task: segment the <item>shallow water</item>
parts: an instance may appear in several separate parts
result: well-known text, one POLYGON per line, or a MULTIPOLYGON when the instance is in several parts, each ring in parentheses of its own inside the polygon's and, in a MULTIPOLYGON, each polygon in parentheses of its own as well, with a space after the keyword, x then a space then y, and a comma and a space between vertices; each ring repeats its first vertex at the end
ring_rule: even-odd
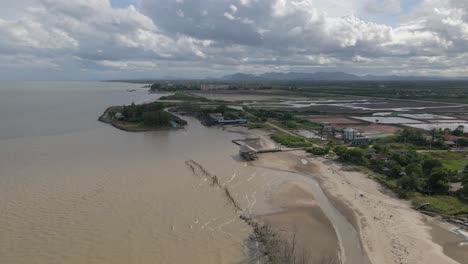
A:
POLYGON ((139 133, 127 133, 96 121, 98 117, 107 106, 154 100, 158 95, 149 95, 143 88, 131 93, 126 90, 140 87, 132 84, 85 82, 0 82, 0 263, 191 263, 243 263, 252 261, 244 246, 252 230, 238 218, 238 214, 225 198, 221 189, 213 187, 207 178, 194 173, 185 165, 185 161, 193 159, 211 173, 217 175, 221 184, 227 186, 241 207, 252 214, 270 211, 267 195, 275 187, 274 183, 293 178, 290 174, 251 166, 237 159, 238 147, 230 142, 243 136, 217 128, 206 128, 193 119, 188 118, 189 125, 183 130, 139 133))
POLYGON ((236 137, 217 129, 207 129, 193 121, 187 130, 154 132, 137 134, 122 132, 95 120, 108 105, 145 101, 154 98, 143 90, 132 93, 126 91, 136 85, 109 83, 0 83, 1 116, 0 149, 0 263, 235 263, 245 258, 243 244, 250 230, 236 218, 236 214, 217 191, 206 185, 205 180, 194 176, 184 165, 185 160, 193 158, 215 172, 231 176, 241 164, 231 158, 238 151, 226 137, 236 137))

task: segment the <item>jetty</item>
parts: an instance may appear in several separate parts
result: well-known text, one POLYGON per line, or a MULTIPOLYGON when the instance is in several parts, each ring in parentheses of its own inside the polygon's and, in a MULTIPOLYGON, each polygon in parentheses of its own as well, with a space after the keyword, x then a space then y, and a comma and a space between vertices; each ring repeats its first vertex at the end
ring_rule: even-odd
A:
POLYGON ((241 147, 239 149, 239 154, 244 160, 248 161, 252 161, 257 159, 258 158, 258 154, 279 152, 290 151, 300 150, 303 148, 296 148, 296 149, 276 147, 274 148, 263 148, 261 144, 260 143, 261 138, 248 138, 244 139, 232 140, 233 143, 241 147))

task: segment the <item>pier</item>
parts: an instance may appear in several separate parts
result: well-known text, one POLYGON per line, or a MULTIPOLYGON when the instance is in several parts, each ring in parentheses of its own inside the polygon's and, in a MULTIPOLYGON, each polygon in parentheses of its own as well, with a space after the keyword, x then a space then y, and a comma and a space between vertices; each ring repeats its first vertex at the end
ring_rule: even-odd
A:
POLYGON ((258 154, 267 153, 282 152, 289 151, 302 150, 302 148, 283 148, 279 147, 273 148, 262 148, 261 144, 259 143, 261 139, 259 138, 245 138, 247 139, 232 140, 233 143, 239 146, 240 146, 239 153, 241 157, 245 160, 250 161, 256 160, 258 158, 258 154))

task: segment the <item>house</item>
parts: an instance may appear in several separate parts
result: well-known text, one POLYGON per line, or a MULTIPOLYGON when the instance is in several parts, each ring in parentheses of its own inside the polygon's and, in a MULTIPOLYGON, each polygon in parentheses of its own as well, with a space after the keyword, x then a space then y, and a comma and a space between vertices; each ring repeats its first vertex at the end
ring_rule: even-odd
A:
POLYGON ((224 116, 220 113, 210 113, 209 116, 211 119, 219 123, 219 122, 224 121, 224 116))
POLYGON ((454 183, 449 183, 449 193, 454 194, 455 194, 464 188, 463 187, 463 186, 461 182, 456 182, 454 183))
POLYGON ((369 158, 375 156, 377 152, 374 148, 368 148, 370 149, 366 149, 365 152, 365 156, 369 158))
POLYGON ((125 118, 122 113, 118 112, 114 114, 114 119, 119 120, 123 120, 125 118))
POLYGON ((209 117, 212 121, 213 124, 227 125, 234 124, 246 124, 248 120, 244 119, 231 119, 229 120, 224 118, 224 116, 220 113, 211 113, 210 112, 209 117))
POLYGON ((426 141, 431 142, 432 142, 434 138, 432 137, 434 136, 426 136, 424 137, 426 141))
POLYGON ((330 123, 323 123, 323 132, 326 133, 333 133, 335 129, 334 128, 330 123))
POLYGON ((453 141, 444 141, 444 142, 448 147, 452 148, 456 146, 456 143, 453 141))
POLYGON ((458 137, 453 135, 447 134, 446 133, 443 137, 444 141, 451 141, 456 142, 458 139, 458 137))
POLYGON ((357 137, 352 140, 352 145, 355 146, 359 146, 364 144, 369 143, 370 139, 369 137, 357 137))
POLYGON ((389 161, 388 160, 388 157, 386 155, 382 154, 376 154, 375 157, 375 159, 381 160, 385 162, 389 161))
POLYGON ((235 124, 246 124, 247 122, 247 120, 245 119, 234 119, 230 120, 226 120, 218 121, 218 124, 224 125, 235 124))
POLYGON ((344 139, 347 140, 351 141, 358 137, 360 132, 352 128, 345 128, 343 131, 344 139))

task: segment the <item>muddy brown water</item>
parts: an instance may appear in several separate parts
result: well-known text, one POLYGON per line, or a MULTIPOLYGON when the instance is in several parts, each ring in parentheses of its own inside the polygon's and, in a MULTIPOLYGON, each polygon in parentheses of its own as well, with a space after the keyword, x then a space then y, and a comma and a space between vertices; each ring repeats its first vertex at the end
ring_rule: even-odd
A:
MULTIPOLYGON (((281 182, 295 178, 286 173, 250 166, 237 158, 238 147, 230 142, 241 135, 218 128, 207 128, 190 118, 188 127, 182 130, 139 133, 122 132, 95 120, 108 105, 143 101, 154 99, 144 91, 126 92, 128 88, 139 88, 134 85, 109 83, 9 83, 0 83, 0 217, 0 263, 227 263, 244 263, 256 261, 245 247, 252 229, 239 219, 236 212, 218 189, 212 187, 208 178, 193 173, 184 163, 189 159, 195 160, 211 173, 217 175, 222 185, 227 185, 242 208, 253 214, 271 210, 267 196, 281 182)), ((311 185, 311 191, 316 192, 318 187, 314 183, 297 176, 299 180, 311 185)), ((337 209, 325 208, 325 215, 333 218, 337 209)), ((321 204, 327 204, 324 195, 319 190, 317 198, 321 204)), ((337 228, 348 226, 339 222, 337 228)))

